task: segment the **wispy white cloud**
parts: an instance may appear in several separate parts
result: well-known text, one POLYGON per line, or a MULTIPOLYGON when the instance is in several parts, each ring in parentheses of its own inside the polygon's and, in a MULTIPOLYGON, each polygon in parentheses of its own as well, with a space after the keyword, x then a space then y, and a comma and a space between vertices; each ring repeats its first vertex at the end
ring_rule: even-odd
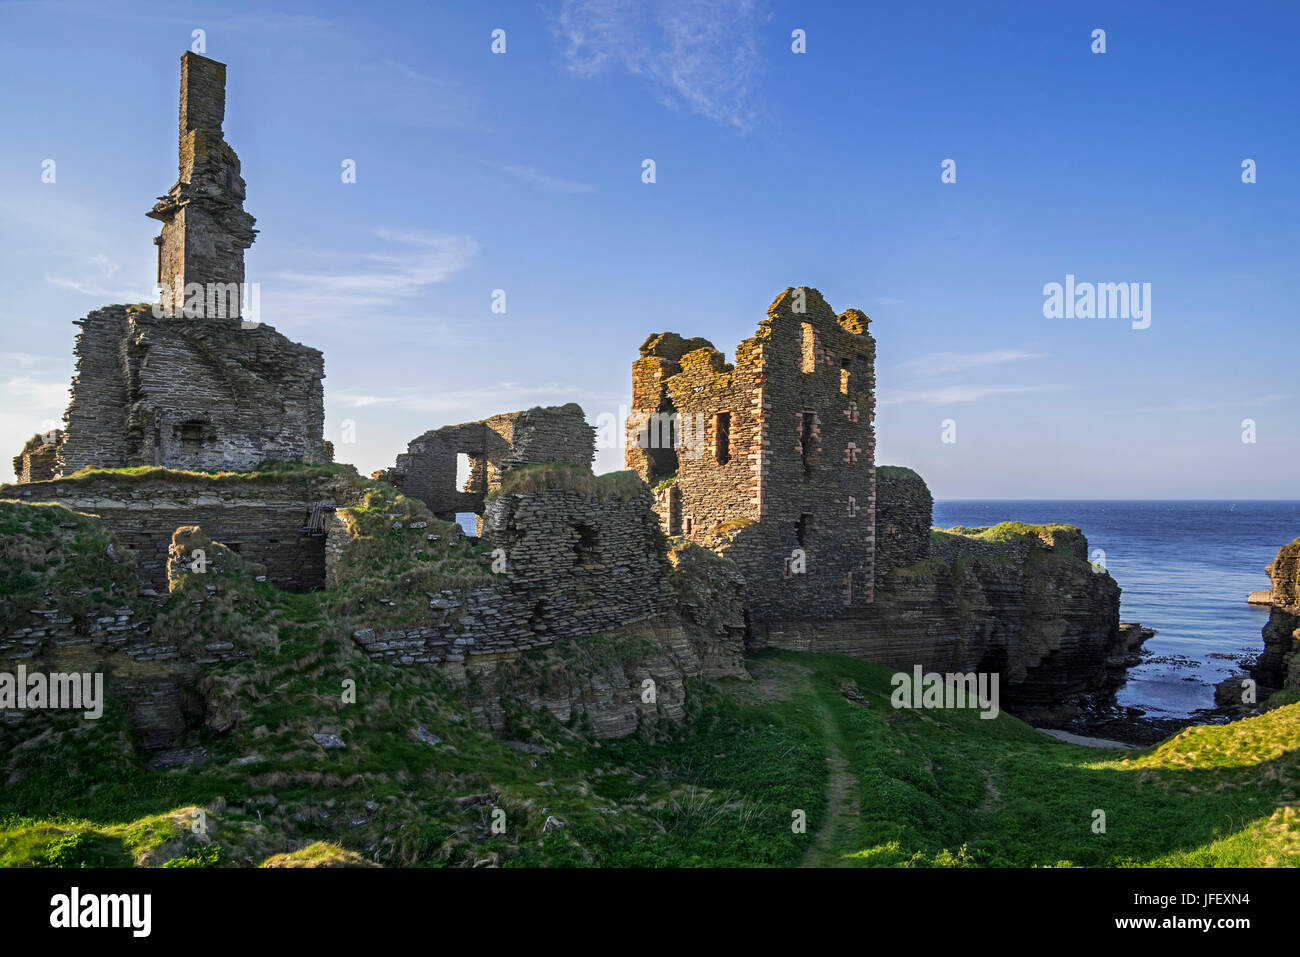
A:
POLYGON ((362 408, 374 405, 386 404, 398 402, 399 398, 395 396, 385 397, 339 391, 334 391, 329 394, 332 401, 350 408, 362 408))
POLYGON ((1048 358, 1047 354, 1014 349, 1001 349, 969 353, 947 352, 930 353, 899 363, 881 377, 885 381, 895 378, 905 381, 908 388, 896 389, 882 383, 877 404, 884 406, 916 403, 939 405, 968 403, 1003 395, 1058 391, 1060 385, 1014 384, 985 384, 960 381, 963 373, 1006 364, 1048 358))
POLYGON ((334 312, 341 308, 380 307, 394 304, 447 280, 469 266, 481 246, 473 237, 376 228, 373 233, 390 247, 345 259, 336 255, 337 267, 325 272, 284 271, 274 274, 264 286, 263 312, 271 316, 278 303, 299 312, 306 308, 327 308, 334 312))
POLYGON ((581 182, 548 175, 528 166, 491 162, 487 162, 487 166, 509 175, 523 182, 540 186, 550 191, 573 194, 588 193, 595 192, 595 187, 581 182))
POLYGON ((0 353, 0 366, 15 366, 25 369, 29 369, 48 360, 42 357, 27 353, 15 352, 0 353))
POLYGON ((77 264, 80 268, 75 273, 60 275, 47 274, 43 277, 47 283, 106 301, 129 303, 153 301, 152 287, 140 286, 134 288, 117 284, 116 276, 121 265, 100 252, 77 264))
POLYGON ((883 406, 919 403, 934 405, 947 405, 974 402, 1001 395, 1058 391, 1062 387, 1053 385, 996 386, 969 385, 945 385, 927 389, 905 390, 881 390, 877 404, 883 406))
POLYGON ((62 380, 45 380, 24 376, 18 376, 0 381, 0 392, 15 402, 21 402, 24 408, 39 412, 55 409, 61 411, 67 404, 69 397, 69 382, 62 380))
POLYGON ((396 392, 386 395, 327 392, 327 402, 340 401, 343 405, 354 408, 384 406, 383 415, 390 409, 395 411, 428 413, 444 418, 447 422, 470 421, 482 416, 540 405, 551 405, 572 402, 606 402, 607 398, 564 383, 525 384, 514 382, 501 382, 491 385, 455 390, 396 392))
POLYGON ((1108 412, 1113 415, 1158 414, 1200 413, 1233 410, 1239 411, 1248 417, 1253 409, 1294 399, 1294 394, 1272 394, 1255 397, 1209 402, 1186 403, 1133 408, 1113 409, 1108 412))
POLYGON ((895 368, 899 370, 932 374, 949 374, 992 365, 1017 361, 1048 358, 1046 353, 1034 353, 1018 350, 1005 349, 973 353, 961 353, 949 352, 931 353, 899 363, 895 368))
POLYGON ((665 104, 683 106, 713 121, 746 130, 754 124, 753 86, 762 62, 758 48, 758 28, 768 17, 757 0, 564 0, 553 18, 553 32, 568 45, 564 53, 567 68, 578 76, 593 77, 615 66, 646 80, 665 104))

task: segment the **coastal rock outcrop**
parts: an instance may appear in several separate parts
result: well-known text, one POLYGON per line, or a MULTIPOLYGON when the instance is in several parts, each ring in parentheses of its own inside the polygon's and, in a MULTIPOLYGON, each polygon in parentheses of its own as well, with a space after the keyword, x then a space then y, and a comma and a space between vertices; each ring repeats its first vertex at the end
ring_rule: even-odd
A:
POLYGON ((1263 629, 1264 649, 1255 666, 1254 676, 1259 683, 1269 689, 1300 691, 1300 537, 1280 549, 1274 561, 1267 566, 1266 570, 1273 582, 1270 617, 1263 629))
POLYGON ((1151 631, 1135 626, 1122 629, 1119 620, 1120 587, 1104 568, 1089 562, 1087 539, 1075 526, 1008 523, 986 528, 929 530, 930 497, 920 477, 906 469, 893 469, 878 488, 878 513, 884 546, 878 559, 875 601, 834 621, 785 623, 766 632, 764 644, 790 649, 845 654, 908 671, 918 664, 926 671, 999 674, 1001 707, 1037 724, 1059 724, 1074 717, 1089 695, 1114 684, 1116 673, 1151 631), (918 531, 928 529, 923 543, 918 531))

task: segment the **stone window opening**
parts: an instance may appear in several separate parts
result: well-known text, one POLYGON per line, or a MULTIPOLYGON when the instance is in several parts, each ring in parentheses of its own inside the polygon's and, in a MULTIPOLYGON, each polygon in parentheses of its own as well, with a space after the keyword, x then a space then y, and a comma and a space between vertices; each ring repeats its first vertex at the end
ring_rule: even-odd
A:
POLYGON ((456 488, 465 491, 470 491, 469 485, 473 470, 471 466, 470 457, 467 453, 461 452, 456 454, 456 488))
POLYGON ((456 512, 454 518, 455 523, 460 526, 467 539, 473 541, 480 537, 482 522, 481 516, 473 512, 456 512))
POLYGON ((207 423, 199 420, 192 420, 183 423, 177 428, 181 451, 195 453, 202 451, 209 438, 207 423))
POLYGON ((802 363, 801 370, 804 374, 816 371, 817 338, 813 325, 808 322, 801 323, 802 331, 802 363))
POLYGON ((683 517, 683 535, 688 537, 692 534, 693 526, 693 516, 688 515, 683 517))
POLYGON ((714 415, 714 454, 717 464, 722 465, 728 463, 731 457, 730 443, 731 439, 731 417, 729 412, 724 412, 714 415))
POLYGON ((676 475, 679 468, 678 451, 681 445, 682 437, 678 415, 671 402, 665 402, 658 411, 648 414, 642 424, 638 438, 639 445, 647 451, 653 477, 660 479, 676 475))
POLYGON ((573 547, 577 566, 595 565, 600 563, 599 539, 595 528, 585 523, 578 523, 573 527, 578 537, 573 547))
POLYGON ((805 411, 802 415, 800 435, 802 463, 803 470, 806 476, 812 474, 812 466, 811 457, 813 453, 814 436, 816 416, 814 412, 805 411))
POLYGON ((802 513, 800 516, 796 525, 796 535, 797 543, 800 548, 807 548, 810 540, 813 529, 813 516, 809 513, 802 513))
POLYGON ((545 600, 540 600, 535 603, 530 620, 530 629, 537 632, 546 631, 548 627, 545 622, 545 616, 547 609, 547 604, 545 600))
POLYGON ((852 361, 850 357, 844 357, 841 361, 840 386, 840 392, 845 395, 849 394, 852 361))

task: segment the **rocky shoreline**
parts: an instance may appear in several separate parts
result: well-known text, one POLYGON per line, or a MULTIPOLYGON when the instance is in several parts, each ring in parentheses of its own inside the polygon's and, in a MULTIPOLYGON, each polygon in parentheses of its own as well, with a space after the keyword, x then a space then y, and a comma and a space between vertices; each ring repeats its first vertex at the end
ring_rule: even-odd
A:
MULTIPOLYGON (((1125 659, 1116 682, 1083 703, 1077 716, 1061 724, 1059 730, 1143 746, 1154 745, 1188 727, 1203 725, 1222 725, 1260 712, 1267 698, 1279 691, 1300 692, 1300 538, 1283 547, 1266 569, 1274 585, 1269 591, 1251 592, 1246 601, 1253 604, 1270 606, 1270 618, 1262 630, 1263 646, 1256 655, 1248 652, 1238 662, 1240 670, 1215 685, 1215 705, 1181 717, 1158 717, 1138 708, 1118 705, 1116 694, 1125 681, 1128 668, 1152 658, 1140 650, 1141 642, 1155 632, 1147 628, 1136 650, 1125 659)), ((1169 658, 1170 664, 1177 665, 1178 658, 1169 658)))

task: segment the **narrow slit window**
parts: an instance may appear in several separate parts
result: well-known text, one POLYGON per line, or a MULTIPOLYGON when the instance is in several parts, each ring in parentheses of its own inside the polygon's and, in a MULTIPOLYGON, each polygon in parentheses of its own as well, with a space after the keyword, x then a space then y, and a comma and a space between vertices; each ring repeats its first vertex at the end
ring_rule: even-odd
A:
POLYGON ((725 464, 730 460, 731 418, 729 411, 716 414, 714 421, 714 451, 715 459, 718 464, 725 464))
POLYGON ((804 412, 802 416, 801 434, 802 463, 805 474, 810 474, 812 470, 811 457, 813 453, 815 423, 816 417, 814 412, 804 412))

